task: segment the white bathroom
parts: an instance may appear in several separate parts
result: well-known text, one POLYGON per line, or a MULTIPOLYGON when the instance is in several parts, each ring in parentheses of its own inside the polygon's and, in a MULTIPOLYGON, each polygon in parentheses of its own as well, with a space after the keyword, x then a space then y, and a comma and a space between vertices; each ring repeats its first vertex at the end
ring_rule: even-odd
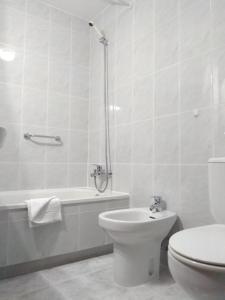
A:
POLYGON ((225 36, 225 0, 0 0, 0 300, 225 300, 225 36))

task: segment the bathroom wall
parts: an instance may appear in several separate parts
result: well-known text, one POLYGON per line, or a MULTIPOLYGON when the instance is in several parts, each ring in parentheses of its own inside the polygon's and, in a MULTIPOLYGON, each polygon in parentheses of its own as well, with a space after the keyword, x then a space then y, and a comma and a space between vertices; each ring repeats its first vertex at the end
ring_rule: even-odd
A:
MULTIPOLYGON (((130 191, 132 207, 149 206, 153 194, 161 195, 166 202, 168 209, 176 211, 181 219, 182 226, 187 227, 211 223, 213 220, 209 210, 207 162, 208 158, 214 156, 225 156, 225 99, 224 95, 225 61, 225 22, 224 17, 225 1, 215 0, 136 0, 132 9, 111 6, 101 14, 96 21, 100 27, 104 29, 109 40, 111 124, 113 163, 113 190, 130 191)), ((103 162, 102 123, 103 114, 101 110, 103 106, 100 81, 102 77, 102 60, 101 45, 92 36, 91 60, 89 132, 89 163, 103 162)))
POLYGON ((47 5, 40 1, 32 0, 0 0, 0 127, 6 128, 7 132, 6 138, 0 149, 0 190, 6 190, 46 188, 73 186, 86 186, 86 178, 88 134, 88 104, 89 88, 88 84, 89 74, 89 29, 86 22, 47 5), (27 132, 38 134, 60 135, 63 141, 63 146, 38 145, 24 139, 23 134, 27 132))

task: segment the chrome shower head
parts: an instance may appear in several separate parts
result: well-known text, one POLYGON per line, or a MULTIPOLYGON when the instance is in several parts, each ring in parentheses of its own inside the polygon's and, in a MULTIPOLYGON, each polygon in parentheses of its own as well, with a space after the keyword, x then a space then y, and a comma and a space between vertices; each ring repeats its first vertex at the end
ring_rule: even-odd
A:
POLYGON ((99 37, 101 38, 99 38, 100 44, 101 42, 104 46, 108 46, 108 41, 103 32, 97 28, 93 22, 89 22, 89 26, 93 28, 94 28, 94 29, 99 37))
POLYGON ((89 22, 89 26, 92 27, 93 27, 93 28, 99 36, 101 38, 105 38, 104 33, 98 29, 98 27, 93 23, 95 22, 89 22))

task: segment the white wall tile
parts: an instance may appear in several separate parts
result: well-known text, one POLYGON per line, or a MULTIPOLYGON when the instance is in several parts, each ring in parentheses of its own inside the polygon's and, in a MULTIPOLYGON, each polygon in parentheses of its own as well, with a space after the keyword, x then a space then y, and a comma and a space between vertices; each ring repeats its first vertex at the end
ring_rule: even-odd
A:
POLYGON ((132 129, 132 162, 136 164, 138 163, 147 164, 151 164, 153 161, 153 122, 151 121, 147 121, 143 122, 140 122, 133 124, 132 129))
POLYGON ((69 178, 69 186, 72 187, 77 187, 75 186, 82 187, 87 186, 87 164, 69 164, 68 176, 69 178))
POLYGON ((3 191, 11 190, 15 190, 19 189, 19 167, 18 163, 0 163, 0 174, 1 178, 0 183, 0 190, 3 191))
POLYGON ((160 72, 156 74, 155 81, 155 112, 157 116, 160 116, 170 114, 178 113, 179 95, 178 74, 178 70, 177 66, 172 66, 167 69, 160 72))
POLYGON ((24 85, 31 88, 37 88, 41 90, 47 90, 48 74, 48 61, 46 57, 31 54, 27 54, 25 58, 24 75, 24 85))
POLYGON ((202 57, 194 59, 189 60, 181 64, 180 69, 180 91, 181 107, 181 111, 193 110, 197 108, 206 107, 211 105, 212 83, 211 85, 212 67, 211 62, 209 56, 202 56, 202 57))
POLYGON ((64 61, 56 60, 50 62, 49 79, 49 88, 52 93, 58 93, 66 95, 69 95, 70 74, 70 66, 64 61))
POLYGON ((154 114, 153 110, 154 98, 154 87, 153 76, 149 76, 142 79, 135 81, 134 87, 133 106, 133 113, 132 120, 135 121, 139 121, 153 118, 153 114, 154 114))
POLYGON ((76 65, 72 65, 71 70, 71 75, 70 90, 72 95, 80 97, 85 98, 87 99, 89 95, 89 70, 85 67, 80 66, 76 65))
POLYGON ((115 102, 114 107, 113 107, 117 125, 126 124, 131 122, 132 108, 132 87, 128 86, 127 86, 119 88, 117 91, 116 91, 114 96, 115 102))
POLYGON ((153 32, 154 28, 154 1, 152 0, 137 0, 135 3, 135 13, 134 11, 135 17, 134 15, 135 21, 134 34, 136 40, 140 40, 144 38, 148 38, 149 33, 153 32))
POLYGON ((207 166, 183 166, 181 170, 181 210, 180 214, 181 220, 184 214, 184 226, 186 227, 199 226, 205 224, 209 224, 213 222, 212 216, 209 211, 208 183, 207 170, 207 166))
POLYGON ((67 185, 68 180, 67 179, 68 174, 67 173, 67 164, 60 163, 62 164, 56 163, 52 163, 54 164, 47 164, 46 167, 46 187, 49 188, 59 188, 66 187, 67 185))
POLYGON ((204 110, 200 112, 199 118, 195 118, 192 113, 188 113, 181 115, 181 162, 184 164, 189 164, 187 163, 196 164, 207 163, 208 159, 212 156, 212 141, 213 125, 212 121, 213 121, 212 110, 204 110))
POLYGON ((90 44, 89 35, 89 29, 86 23, 84 25, 82 22, 82 27, 80 31, 78 30, 72 32, 72 63, 75 65, 81 65, 85 67, 88 67, 89 65, 89 54, 90 50, 89 48, 90 44))
POLYGON ((154 63, 155 65, 154 56, 154 34, 152 33, 148 35, 148 38, 145 38, 135 43, 134 48, 134 65, 135 75, 139 76, 139 77, 154 73, 154 63))
POLYGON ((75 163, 85 163, 87 160, 87 151, 88 139, 87 132, 83 131, 71 131, 70 134, 70 143, 69 156, 70 162, 75 163))
POLYGON ((50 34, 50 57, 55 59, 59 58, 62 59, 62 58, 66 61, 70 62, 71 58, 71 33, 70 28, 65 28, 61 26, 57 26, 54 22, 51 27, 50 34))
POLYGON ((113 174, 113 190, 125 192, 129 192, 130 191, 131 183, 131 165, 129 164, 113 164, 112 168, 113 174))
POLYGON ((56 24, 54 25, 59 25, 68 28, 70 28, 72 23, 71 24, 72 18, 71 20, 72 16, 66 13, 61 10, 56 9, 58 8, 51 7, 50 14, 51 12, 51 21, 56 24))
POLYGON ((91 163, 95 163, 99 162, 100 158, 100 147, 99 149, 100 141, 100 132, 98 131, 89 131, 88 143, 89 147, 88 154, 88 161, 91 163))
POLYGON ((156 24, 158 24, 164 22, 166 23, 169 22, 169 21, 177 18, 179 0, 157 0, 155 3, 155 12, 156 24))
POLYGON ((178 27, 177 18, 176 18, 171 21, 167 23, 166 22, 162 22, 156 25, 156 35, 155 39, 156 43, 155 48, 155 61, 156 69, 158 70, 169 66, 176 63, 178 59, 178 27))
POLYGON ((49 40, 49 22, 39 17, 35 17, 32 15, 28 15, 27 17, 26 42, 26 50, 31 52, 35 54, 43 55, 47 56, 48 54, 49 40))
POLYGON ((132 57, 132 44, 127 45, 129 46, 118 48, 118 52, 116 56, 115 75, 116 73, 116 86, 119 87, 123 85, 129 85, 132 77, 132 63, 131 65, 132 57))
POLYGON ((127 125, 124 125, 117 128, 116 137, 116 162, 119 163, 127 163, 131 161, 131 126, 127 125))
POLYGON ((225 103, 225 98, 224 83, 225 71, 224 73, 225 59, 225 52, 224 48, 219 50, 214 51, 211 53, 211 57, 213 66, 213 78, 212 76, 213 84, 213 99, 215 105, 225 103))
POLYGON ((179 141, 178 120, 177 116, 172 116, 174 117, 169 117, 157 119, 155 123, 155 162, 159 164, 178 164, 179 152, 179 141))
POLYGON ((20 10, 24 12, 25 11, 25 7, 26 1, 24 0, 2 0, 0 5, 2 6, 0 7, 9 7, 20 10))
POLYGON ((48 125, 49 127, 53 127, 67 129, 69 126, 69 98, 68 96, 54 93, 50 93, 48 97, 48 125))
POLYGON ((133 22, 132 17, 132 10, 128 9, 121 9, 123 10, 118 10, 117 17, 116 27, 117 31, 116 38, 117 41, 116 41, 119 45, 123 45, 123 47, 127 46, 129 47, 132 41, 132 32, 133 28, 132 23, 133 22), (126 36, 126 39, 124 39, 124 36, 126 36))
POLYGON ((153 196, 153 188, 152 184, 153 180, 152 167, 151 165, 134 165, 136 164, 132 165, 132 180, 131 199, 131 206, 134 207, 142 207, 149 206, 151 199, 152 194, 153 196))
POLYGON ((19 185, 20 189, 41 189, 45 187, 45 177, 44 164, 38 163, 22 163, 20 166, 20 181, 19 185))
POLYGON ((22 48, 23 46, 24 41, 25 25, 25 16, 23 12, 18 10, 12 9, 11 7, 3 5, 0 10, 1 29, 0 32, 0 43, 3 43, 11 45, 17 47, 22 48))
POLYGON ((179 16, 180 22, 180 54, 182 59, 184 59, 193 56, 200 55, 208 50, 210 46, 210 0, 183 0, 179 2, 180 6, 180 18, 179 16))
POLYGON ((85 99, 84 99, 76 97, 70 99, 70 127, 71 129, 88 130, 88 114, 89 102, 85 99))
POLYGON ((212 0, 212 15, 213 19, 212 36, 212 48, 223 47, 225 44, 225 36, 224 38, 225 32, 225 26, 224 13, 225 5, 224 1, 216 0, 212 0))
POLYGON ((27 10, 28 14, 33 15, 36 17, 40 17, 46 20, 49 20, 50 12, 50 7, 43 2, 39 0, 33 0, 31 1, 27 1, 27 10))
POLYGON ((21 87, 17 86, 11 86, 4 84, 0 84, 0 108, 1 106, 0 114, 0 118, 1 122, 5 122, 10 123, 14 122, 18 123, 21 122, 21 105, 22 91, 21 87))
POLYGON ((24 88, 23 93, 22 109, 23 113, 23 117, 22 122, 25 124, 40 126, 42 126, 46 124, 47 118, 47 93, 44 91, 28 88, 24 88))
POLYGON ((103 120, 104 114, 104 108, 103 103, 104 103, 102 98, 91 98, 91 100, 89 103, 89 113, 88 117, 89 121, 89 129, 92 130, 99 130, 103 128, 103 126, 104 118, 103 120))
POLYGON ((0 4, 0 50, 16 57, 10 61, 4 60, 4 54, 0 58, 0 99, 1 109, 0 116, 1 122, 0 126, 5 127, 7 132, 6 139, 1 143, 0 158, 2 165, 2 171, 5 175, 0 181, 0 190, 14 190, 20 188, 26 189, 50 187, 86 186, 86 171, 88 145, 87 138, 89 102, 89 48, 90 38, 87 23, 60 10, 56 9, 40 0, 27 1, 23 0, 2 0, 0 4), (36 134, 60 135, 64 144, 60 146, 53 146, 51 140, 36 139, 36 142, 28 141, 22 137, 25 132, 36 134), (77 134, 68 134, 71 127, 77 134), (76 164, 69 165, 69 156, 76 164), (81 163, 78 169, 73 170, 77 163, 81 163), (65 172, 69 174, 61 179, 60 178, 65 172))
POLYGON ((0 161, 3 162, 18 162, 19 156, 19 143, 21 136, 21 127, 17 124, 11 124, 7 123, 9 124, 1 124, 5 129, 6 130, 6 134, 5 139, 1 148, 0 155, 0 161))

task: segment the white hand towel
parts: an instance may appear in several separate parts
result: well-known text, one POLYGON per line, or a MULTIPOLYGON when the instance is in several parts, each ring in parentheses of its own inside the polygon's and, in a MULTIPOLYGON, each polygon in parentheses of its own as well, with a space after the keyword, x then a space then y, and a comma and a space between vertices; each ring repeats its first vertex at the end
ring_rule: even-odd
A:
POLYGON ((42 225, 49 224, 62 221, 61 206, 61 202, 56 196, 49 198, 31 199, 26 201, 28 209, 29 226, 32 227, 40 226, 42 225))

